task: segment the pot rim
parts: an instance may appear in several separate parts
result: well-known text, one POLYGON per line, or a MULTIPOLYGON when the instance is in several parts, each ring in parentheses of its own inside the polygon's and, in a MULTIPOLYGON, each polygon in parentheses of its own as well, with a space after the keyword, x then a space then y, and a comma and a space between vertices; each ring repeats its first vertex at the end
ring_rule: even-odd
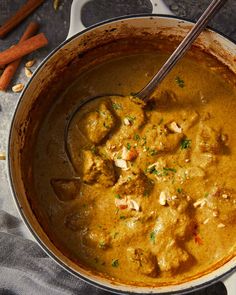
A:
MULTIPOLYGON (((195 24, 195 21, 189 20, 188 18, 180 17, 174 15, 152 14, 147 13, 143 14, 139 14, 117 17, 100 22, 89 27, 75 34, 62 42, 45 57, 34 72, 32 77, 25 87, 20 95, 13 114, 10 125, 9 134, 7 142, 7 173, 10 190, 16 205, 18 211, 24 223, 31 233, 34 238, 45 253, 57 263, 61 267, 74 276, 91 285, 106 291, 109 291, 116 294, 134 294, 136 290, 132 291, 118 290, 107 285, 103 285, 103 283, 95 281, 97 279, 91 279, 82 275, 76 271, 67 266, 65 262, 61 261, 48 247, 41 239, 28 220, 27 216, 26 216, 18 198, 13 182, 10 154, 10 147, 13 130, 13 125, 18 112, 19 107, 30 84, 44 65, 45 65, 52 56, 65 45, 74 39, 87 32, 106 24, 110 24, 124 20, 140 18, 153 18, 174 19, 191 24, 195 24)), ((158 292, 158 287, 144 287, 151 290, 147 293, 138 293, 141 294, 149 294, 167 295, 184 294, 196 291, 205 287, 207 287, 218 281, 228 276, 236 270, 236 265, 221 274, 216 274, 212 279, 202 282, 200 282, 193 286, 185 287, 181 287, 181 283, 179 286, 179 290, 171 291, 158 292)), ((210 25, 205 28, 217 34, 236 45, 236 41, 216 29, 212 29, 210 25)), ((205 278, 204 275, 197 279, 205 278)), ((225 264, 218 268, 220 270, 225 264)), ((138 285, 134 288, 140 288, 138 285)), ((191 280, 187 283, 191 284, 191 280)), ((126 288, 130 288, 128 284, 126 288)))

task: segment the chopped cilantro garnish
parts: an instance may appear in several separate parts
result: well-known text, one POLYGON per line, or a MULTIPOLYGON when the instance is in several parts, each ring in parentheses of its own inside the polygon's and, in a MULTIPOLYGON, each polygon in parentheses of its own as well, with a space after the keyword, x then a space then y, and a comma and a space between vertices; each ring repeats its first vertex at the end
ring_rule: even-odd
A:
POLYGON ((99 241, 99 248, 104 249, 105 247, 105 241, 101 240, 103 241, 99 241))
POLYGON ((130 123, 133 123, 134 121, 135 119, 136 121, 136 117, 132 116, 127 116, 126 118, 128 119, 130 123))
POLYGON ((207 191, 204 195, 205 198, 207 198, 209 194, 207 191))
POLYGON ((170 171, 175 173, 178 171, 174 168, 163 167, 163 170, 166 171, 170 171))
POLYGON ((119 194, 115 194, 115 198, 120 199, 121 199, 121 196, 119 194))
POLYGON ((157 150, 154 149, 150 149, 149 152, 150 155, 153 156, 158 154, 157 150))
POLYGON ((182 188, 178 188, 177 191, 178 193, 182 193, 183 189, 182 188))
POLYGON ((97 151, 97 147, 96 146, 92 146, 91 149, 91 151, 94 155, 97 151))
POLYGON ((108 129, 110 128, 104 121, 103 126, 108 129))
POLYGON ((183 88, 185 85, 184 79, 183 81, 178 75, 175 79, 175 80, 179 87, 183 88))
POLYGON ((169 172, 171 172, 175 173, 178 171, 174 168, 172 168, 164 167, 162 173, 160 172, 162 171, 156 170, 155 166, 153 166, 148 168, 147 167, 146 172, 147 172, 151 174, 157 175, 160 176, 165 176, 169 174, 169 172))
POLYGON ((161 125, 163 122, 164 120, 165 119, 161 118, 158 124, 159 125, 161 125))
POLYGON ((119 265, 119 260, 117 259, 113 259, 111 264, 113 268, 114 267, 118 267, 119 265))
POLYGON ((119 212, 119 208, 116 208, 115 214, 117 215, 119 212))
POLYGON ((165 170, 163 170, 163 174, 160 176, 165 176, 169 175, 169 172, 165 170))
POLYGON ((143 149, 144 152, 148 152, 150 148, 146 146, 144 146, 143 149))
POLYGON ((154 166, 147 168, 147 172, 151 174, 158 174, 160 173, 156 170, 155 166, 154 166))
POLYGON ((149 195, 149 191, 145 190, 143 194, 144 197, 148 197, 149 195))
POLYGON ((183 139, 180 144, 181 145, 181 149, 185 149, 190 148, 191 144, 191 140, 186 138, 187 139, 183 139))
POLYGON ((140 140, 140 136, 137 134, 134 135, 134 140, 139 141, 140 140))
POLYGON ((153 244, 155 244, 155 232, 154 231, 150 233, 150 239, 153 244))
POLYGON ((142 143, 141 144, 142 146, 146 144, 146 136, 145 136, 143 137, 142 138, 142 143))
POLYGON ((116 103, 112 103, 112 106, 114 110, 122 110, 122 106, 120 104, 116 103))
POLYGON ((131 148, 130 142, 129 144, 128 142, 126 146, 129 151, 131 148))
POLYGON ((115 232, 113 235, 113 239, 115 239, 119 233, 120 232, 115 232))
POLYGON ((118 159, 122 159, 122 157, 120 153, 118 153, 117 158, 118 159))
POLYGON ((122 215, 120 217, 121 221, 122 220, 126 219, 126 216, 122 215))

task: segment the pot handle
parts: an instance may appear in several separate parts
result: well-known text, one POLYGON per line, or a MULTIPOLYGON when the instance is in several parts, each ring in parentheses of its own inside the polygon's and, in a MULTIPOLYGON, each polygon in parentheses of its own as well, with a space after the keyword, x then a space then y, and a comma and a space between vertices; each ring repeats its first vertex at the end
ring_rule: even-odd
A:
MULTIPOLYGON (((67 39, 71 37, 77 33, 82 31, 87 28, 83 25, 83 24, 81 20, 81 13, 83 5, 89 1, 87 0, 73 0, 71 7, 70 21, 70 25, 68 34, 67 39)), ((162 14, 173 15, 173 14, 164 3, 162 0, 149 0, 152 4, 153 8, 152 13, 157 13, 162 14)))
POLYGON ((224 284, 227 290, 227 294, 230 295, 235 295, 236 293, 236 272, 234 272, 234 273, 227 277, 222 281, 224 284))

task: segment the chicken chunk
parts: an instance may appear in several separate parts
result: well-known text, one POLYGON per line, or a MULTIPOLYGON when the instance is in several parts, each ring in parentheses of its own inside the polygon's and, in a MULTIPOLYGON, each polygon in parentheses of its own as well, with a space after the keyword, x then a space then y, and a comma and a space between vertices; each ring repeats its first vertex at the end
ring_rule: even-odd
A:
POLYGON ((161 271, 165 271, 165 272, 169 271, 173 271, 177 269, 188 261, 190 257, 188 253, 183 249, 180 247, 172 240, 166 246, 164 250, 160 252, 161 253, 157 256, 158 264, 158 265, 161 271))
POLYGON ((128 248, 127 251, 127 255, 128 261, 132 263, 132 267, 137 271, 138 271, 142 274, 150 276, 155 276, 157 273, 157 265, 156 260, 154 255, 153 255, 148 251, 138 248, 128 248))
POLYGON ((165 207, 165 210, 160 211, 155 225, 153 231, 154 246, 154 250, 156 255, 158 264, 161 271, 173 271, 179 267, 186 262, 189 258, 189 254, 184 250, 183 245, 192 235, 193 229, 195 224, 193 215, 190 210, 189 202, 187 200, 184 196, 178 195, 179 196, 173 199, 171 198, 167 200, 168 206, 165 207))
POLYGON ((183 137, 183 134, 177 133, 175 134, 169 134, 165 135, 163 134, 158 137, 157 148, 158 151, 167 152, 172 152, 176 150, 180 145, 180 142, 183 137))
POLYGON ((51 182, 51 184, 56 195, 59 200, 65 202, 70 201, 75 199, 79 193, 80 189, 80 180, 78 179, 52 179, 51 182))
POLYGON ((155 236, 157 240, 161 240, 165 243, 166 240, 168 235, 173 237, 175 239, 179 239, 183 240, 189 237, 193 227, 193 222, 188 215, 184 212, 187 209, 181 204, 178 206, 175 205, 177 201, 172 201, 173 205, 171 205, 172 207, 166 208, 165 212, 161 214, 158 218, 154 228, 155 236), (175 206, 177 207, 175 209, 174 206, 175 206))
POLYGON ((199 128, 199 131, 196 140, 196 144, 199 150, 203 153, 209 153, 218 154, 222 151, 221 133, 210 127, 206 125, 201 124, 199 128))
POLYGON ((115 118, 111 111, 109 109, 108 104, 103 102, 99 106, 99 108, 95 110, 85 114, 82 118, 79 125, 82 132, 91 142, 95 144, 99 144, 109 133, 113 128, 115 125, 115 118))
POLYGON ((88 150, 83 152, 83 180, 84 182, 89 184, 98 183, 106 187, 112 186, 115 182, 116 179, 115 174, 114 168, 112 162, 108 159, 103 158, 100 156, 95 154, 88 150))
POLYGON ((131 195, 142 196, 148 193, 149 193, 152 188, 152 184, 145 174, 143 172, 139 171, 136 172, 132 171, 134 172, 129 172, 124 176, 121 175, 118 181, 114 187, 114 189, 117 194, 124 195, 131 195))
POLYGON ((107 147, 115 146, 117 147, 121 144, 127 139, 133 138, 135 132, 141 130, 146 123, 146 117, 145 112, 143 109, 142 101, 131 97, 116 97, 111 97, 113 110, 120 124, 116 124, 116 130, 115 134, 111 137, 109 137, 106 143, 107 147))
POLYGON ((222 223, 227 224, 234 224, 236 221, 236 195, 234 190, 220 187, 214 187, 207 197, 207 205, 213 212, 217 212, 217 216, 222 223))

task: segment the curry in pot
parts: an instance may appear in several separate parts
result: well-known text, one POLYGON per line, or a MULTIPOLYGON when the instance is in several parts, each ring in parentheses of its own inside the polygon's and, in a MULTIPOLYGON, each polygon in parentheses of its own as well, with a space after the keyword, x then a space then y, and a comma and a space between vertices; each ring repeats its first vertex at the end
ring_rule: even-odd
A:
POLYGON ((166 59, 168 54, 160 51, 123 56, 107 61, 93 68, 82 75, 65 92, 50 111, 41 127, 38 137, 34 159, 34 183, 38 196, 39 207, 48 219, 46 228, 54 241, 70 258, 81 265, 102 275, 130 284, 151 285, 172 284, 198 276, 221 264, 236 253, 236 202, 235 187, 236 171, 235 167, 236 153, 235 121, 236 99, 235 80, 228 78, 225 67, 207 55, 194 53, 185 57, 174 69, 157 89, 151 101, 146 104, 129 94, 142 88, 166 59), (74 118, 70 126, 67 147, 69 159, 65 151, 64 134, 66 116, 73 110, 80 99, 100 93, 121 93, 128 96, 113 96, 97 99, 83 106, 74 118))

